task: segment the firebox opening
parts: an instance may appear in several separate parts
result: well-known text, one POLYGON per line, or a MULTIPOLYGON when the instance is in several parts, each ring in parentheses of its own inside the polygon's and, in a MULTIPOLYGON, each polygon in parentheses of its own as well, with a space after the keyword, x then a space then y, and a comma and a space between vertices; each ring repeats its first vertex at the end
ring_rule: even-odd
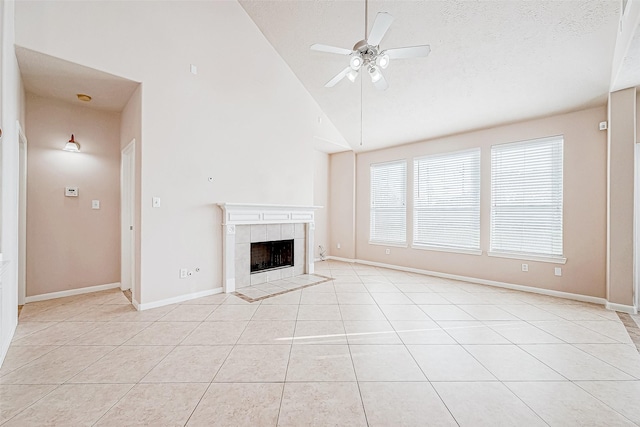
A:
POLYGON ((250 265, 252 274, 258 272, 294 266, 294 239, 286 240, 263 242, 251 243, 251 256, 250 265))

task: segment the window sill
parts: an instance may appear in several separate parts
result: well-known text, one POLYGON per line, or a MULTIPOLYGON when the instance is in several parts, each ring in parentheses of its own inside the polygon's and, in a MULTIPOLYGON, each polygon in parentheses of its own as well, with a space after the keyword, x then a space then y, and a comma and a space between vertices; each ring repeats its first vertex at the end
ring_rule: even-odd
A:
POLYGON ((535 261, 551 263, 556 264, 566 264, 567 259, 565 257, 543 256, 539 256, 528 254, 509 253, 495 252, 488 252, 487 255, 491 257, 497 257, 530 261, 535 261))
POLYGON ((478 249, 479 250, 456 248, 446 248, 429 246, 427 245, 413 244, 410 248, 415 249, 433 251, 452 253, 472 255, 482 255, 482 250, 478 249))
POLYGON ((405 243, 394 243, 388 242, 372 241, 367 242, 371 245, 383 246, 387 246, 403 248, 407 248, 409 246, 405 243))

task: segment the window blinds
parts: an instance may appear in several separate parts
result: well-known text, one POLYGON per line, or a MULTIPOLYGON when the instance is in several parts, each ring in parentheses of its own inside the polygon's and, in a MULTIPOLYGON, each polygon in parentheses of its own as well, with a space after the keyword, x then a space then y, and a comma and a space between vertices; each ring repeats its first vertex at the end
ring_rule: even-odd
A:
POLYGON ((562 257, 563 253, 563 136, 554 137, 522 142, 494 145, 491 152, 492 176, 491 189, 492 199, 491 222, 491 252, 539 255, 553 257, 562 257))
POLYGON ((387 163, 375 164, 370 165, 370 182, 371 188, 370 195, 370 241, 374 243, 406 244, 406 160, 387 163))
POLYGON ((413 244, 442 249, 480 250, 480 148, 418 158, 414 160, 414 221, 413 244))

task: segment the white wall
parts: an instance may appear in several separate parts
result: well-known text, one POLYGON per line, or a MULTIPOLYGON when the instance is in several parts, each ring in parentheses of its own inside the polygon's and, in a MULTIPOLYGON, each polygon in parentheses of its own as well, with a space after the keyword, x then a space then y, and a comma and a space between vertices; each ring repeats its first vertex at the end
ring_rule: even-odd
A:
MULTIPOLYGON (((214 204, 220 202, 272 203, 312 205, 314 201, 314 156, 312 146, 313 135, 318 132, 319 107, 236 1, 194 2, 31 2, 19 2, 16 10, 17 44, 33 50, 142 82, 141 131, 144 142, 141 148, 141 304, 221 287, 221 213, 214 204), (179 268, 202 269, 188 279, 178 279, 179 268), (152 196, 162 197, 162 208, 151 208, 152 196), (198 65, 198 75, 189 74, 189 64, 198 65)), ((321 125, 332 126, 328 120, 321 125)))
POLYGON ((14 1, 1 1, 0 5, 1 13, 1 29, 2 35, 1 46, 2 65, 0 78, 1 108, 1 120, 0 125, 3 131, 1 152, 2 170, 1 217, 0 252, 7 264, 1 280, 2 288, 0 292, 0 364, 4 358, 17 324, 17 312, 18 300, 17 296, 18 240, 18 167, 19 151, 17 121, 24 123, 24 93, 14 49, 14 1))

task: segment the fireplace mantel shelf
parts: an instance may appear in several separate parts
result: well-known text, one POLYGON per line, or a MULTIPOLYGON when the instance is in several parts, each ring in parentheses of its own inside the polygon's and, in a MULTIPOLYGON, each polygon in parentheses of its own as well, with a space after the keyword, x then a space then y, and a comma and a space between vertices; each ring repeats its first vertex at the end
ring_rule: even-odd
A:
POLYGON ((257 224, 296 223, 312 223, 314 220, 314 211, 323 207, 320 206, 279 205, 271 204, 251 204, 229 203, 218 203, 224 214, 223 225, 257 224))

